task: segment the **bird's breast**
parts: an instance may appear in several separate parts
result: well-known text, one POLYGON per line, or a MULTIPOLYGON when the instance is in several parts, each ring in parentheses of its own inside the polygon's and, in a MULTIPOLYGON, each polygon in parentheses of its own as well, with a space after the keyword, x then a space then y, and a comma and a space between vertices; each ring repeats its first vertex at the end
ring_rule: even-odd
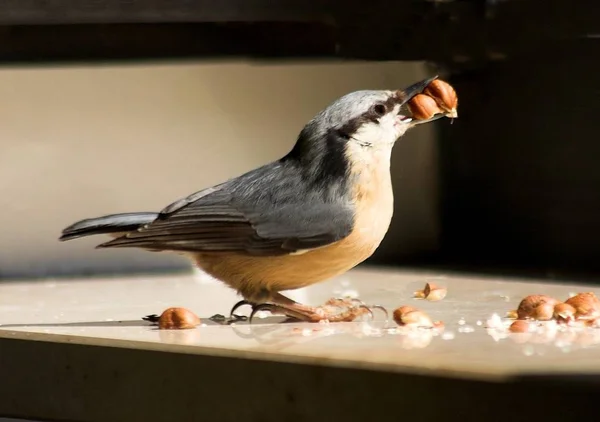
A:
POLYGON ((372 254, 379 245, 387 233, 393 213, 393 193, 389 168, 389 155, 385 154, 377 155, 375 154, 367 158, 353 163, 352 168, 352 175, 354 182, 352 190, 355 213, 354 229, 350 235, 342 241, 345 248, 356 249, 358 255, 368 254, 363 260, 372 254))

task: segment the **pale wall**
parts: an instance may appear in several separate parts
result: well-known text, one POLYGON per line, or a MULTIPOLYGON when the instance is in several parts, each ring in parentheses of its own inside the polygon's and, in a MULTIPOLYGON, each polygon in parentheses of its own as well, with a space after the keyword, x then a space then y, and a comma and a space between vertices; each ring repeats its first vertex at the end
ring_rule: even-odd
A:
MULTIPOLYGON (((68 274, 89 271, 148 270, 188 264, 181 257, 130 250, 94 250, 93 246, 104 239, 94 238, 64 243, 56 240, 62 228, 78 219, 109 213, 144 210, 158 210, 172 201, 276 158, 289 151, 302 125, 335 98, 352 90, 370 88, 401 88, 427 75, 421 64, 300 64, 254 65, 237 62, 228 64, 216 63, 26 69, 0 69, 0 185, 2 214, 0 245, 0 277, 68 274)), ((411 132, 395 150, 393 164, 396 194, 396 215, 384 246, 400 253, 422 252, 433 248, 437 239, 435 151, 431 127, 422 127, 411 132)))

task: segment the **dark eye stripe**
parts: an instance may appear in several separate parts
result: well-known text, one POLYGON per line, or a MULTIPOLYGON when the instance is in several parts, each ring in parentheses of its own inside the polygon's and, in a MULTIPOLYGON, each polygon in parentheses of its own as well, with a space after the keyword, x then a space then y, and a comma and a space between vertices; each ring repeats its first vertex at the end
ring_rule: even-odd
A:
MULTIPOLYGON (((357 117, 349 121, 342 127, 339 130, 340 133, 344 134, 344 136, 349 137, 364 123, 369 122, 377 123, 381 115, 376 114, 374 110, 375 106, 371 106, 368 111, 357 117)), ((387 113, 394 108, 393 107, 403 99, 396 94, 391 96, 383 103, 377 103, 377 105, 383 105, 387 113)))

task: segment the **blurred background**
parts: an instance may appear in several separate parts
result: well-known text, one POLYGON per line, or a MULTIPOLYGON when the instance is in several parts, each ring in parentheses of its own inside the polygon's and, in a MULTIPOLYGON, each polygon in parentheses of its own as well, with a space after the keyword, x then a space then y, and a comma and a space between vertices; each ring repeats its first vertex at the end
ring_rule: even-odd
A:
MULTIPOLYGON (((7 217, 0 240, 0 269, 3 278, 46 277, 182 270, 190 267, 187 259, 168 253, 158 254, 135 250, 94 250, 102 236, 59 244, 57 240, 61 229, 80 219, 112 213, 144 210, 155 211, 182 197, 279 158, 290 150, 304 124, 336 98, 354 90, 401 88, 426 77, 428 73, 423 63, 366 63, 252 64, 245 60, 222 63, 207 62, 176 64, 55 67, 50 68, 0 69, 0 95, 3 99, 0 135, 3 145, 0 161, 0 188, 3 194, 3 209, 7 217)), ((394 183, 396 191, 396 217, 382 250, 389 256, 417 255, 435 251, 438 239, 437 192, 437 167, 434 130, 430 125, 411 132, 394 150, 394 183)))
POLYGON ((583 1, 576 10, 562 1, 551 1, 543 11, 530 2, 499 1, 443 2, 410 2, 366 8, 359 2, 348 1, 342 9, 333 2, 307 3, 287 2, 274 6, 260 1, 241 9, 232 3, 210 8, 202 2, 87 2, 76 7, 56 0, 37 5, 15 4, 0 13, 0 123, 0 186, 3 216, 0 241, 0 280, 190 270, 189 262, 179 256, 131 250, 93 250, 100 237, 59 244, 60 229, 79 219, 112 213, 143 210, 156 211, 177 199, 283 156, 292 146, 304 123, 338 97, 357 89, 398 89, 436 73, 453 84, 459 95, 459 120, 443 120, 411 131, 394 149, 392 168, 396 207, 391 229, 377 253, 364 264, 542 277, 549 280, 598 279, 600 244, 600 133, 597 113, 600 96, 597 4, 583 1))

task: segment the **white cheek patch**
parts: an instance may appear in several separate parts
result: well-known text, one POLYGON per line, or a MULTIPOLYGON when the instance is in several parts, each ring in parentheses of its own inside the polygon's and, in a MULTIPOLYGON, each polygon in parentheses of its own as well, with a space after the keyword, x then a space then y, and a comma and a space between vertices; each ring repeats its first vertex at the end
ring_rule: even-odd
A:
POLYGON ((391 145, 401 136, 405 133, 409 126, 410 120, 404 120, 406 116, 398 115, 399 106, 396 106, 392 112, 386 114, 379 119, 379 123, 369 122, 362 125, 352 137, 360 143, 369 144, 374 147, 387 145, 391 145))
POLYGON ((371 122, 362 125, 352 137, 356 140, 362 143, 367 144, 374 146, 382 142, 386 135, 385 130, 383 125, 371 122))

